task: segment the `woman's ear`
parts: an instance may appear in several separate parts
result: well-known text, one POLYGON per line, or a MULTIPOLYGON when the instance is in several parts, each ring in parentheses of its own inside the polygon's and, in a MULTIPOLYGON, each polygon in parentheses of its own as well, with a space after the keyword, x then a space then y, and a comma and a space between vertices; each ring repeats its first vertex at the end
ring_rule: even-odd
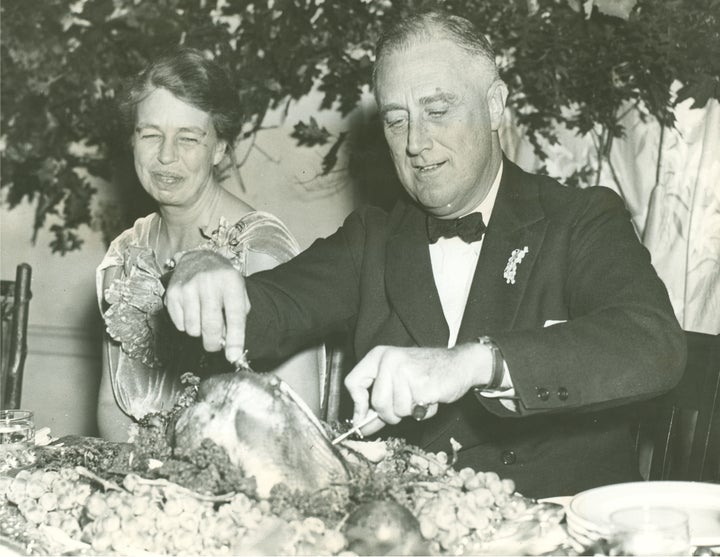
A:
POLYGON ((213 156, 213 164, 216 166, 221 162, 225 155, 227 151, 228 147, 228 143, 224 140, 219 140, 216 144, 215 149, 213 156))
POLYGON ((491 127, 493 131, 497 131, 501 125, 508 95, 508 90, 506 84, 498 77, 490 86, 487 93, 487 98, 491 122, 491 127))

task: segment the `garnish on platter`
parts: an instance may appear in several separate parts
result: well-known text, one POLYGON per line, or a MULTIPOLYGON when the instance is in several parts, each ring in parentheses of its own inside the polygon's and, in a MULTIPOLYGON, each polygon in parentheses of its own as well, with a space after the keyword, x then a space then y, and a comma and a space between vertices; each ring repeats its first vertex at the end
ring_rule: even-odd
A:
POLYGON ((197 382, 186 376, 185 397, 169 412, 147 416, 136 428, 130 443, 113 443, 94 438, 64 437, 34 449, 35 461, 31 466, 0 476, 1 513, 0 535, 21 545, 27 554, 205 554, 335 555, 340 554, 513 554, 564 553, 566 539, 559 536, 562 511, 519 495, 512 482, 493 473, 453 468, 459 444, 452 444, 451 453, 428 453, 401 440, 367 441, 347 440, 334 447, 329 441, 340 432, 307 413, 281 380, 244 369, 197 382))

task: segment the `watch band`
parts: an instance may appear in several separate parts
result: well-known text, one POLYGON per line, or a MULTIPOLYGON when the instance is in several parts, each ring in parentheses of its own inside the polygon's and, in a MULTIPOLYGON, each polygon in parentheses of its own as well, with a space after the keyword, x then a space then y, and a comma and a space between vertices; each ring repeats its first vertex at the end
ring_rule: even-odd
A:
POLYGON ((504 360, 501 351, 494 341, 490 337, 482 336, 477 339, 479 343, 489 347, 492 355, 492 372, 490 380, 487 385, 480 387, 476 387, 476 390, 489 391, 497 390, 501 387, 504 374, 504 360))

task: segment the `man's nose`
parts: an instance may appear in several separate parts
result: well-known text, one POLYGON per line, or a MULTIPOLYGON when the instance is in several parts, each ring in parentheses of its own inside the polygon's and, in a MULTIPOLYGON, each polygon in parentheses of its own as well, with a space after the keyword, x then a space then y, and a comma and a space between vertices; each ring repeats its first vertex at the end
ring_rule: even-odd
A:
POLYGON ((163 139, 158 154, 158 160, 163 164, 169 164, 177 160, 177 147, 175 143, 172 139, 163 139))
POLYGON ((421 121, 411 122, 408 127, 408 133, 407 150, 409 155, 414 156, 419 154, 423 151, 432 147, 433 141, 425 123, 421 121))

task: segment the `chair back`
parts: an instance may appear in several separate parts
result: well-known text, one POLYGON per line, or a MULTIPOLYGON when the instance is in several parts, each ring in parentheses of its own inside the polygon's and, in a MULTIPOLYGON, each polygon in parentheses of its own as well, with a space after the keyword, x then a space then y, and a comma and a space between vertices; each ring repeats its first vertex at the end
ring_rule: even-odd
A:
POLYGON ((322 383, 321 412, 320 416, 322 420, 331 423, 340 423, 352 416, 352 401, 344 388, 343 380, 349 371, 351 362, 349 357, 350 351, 349 336, 338 334, 326 339, 325 343, 327 358, 325 371, 322 383))
POLYGON ((638 428, 636 444, 639 452, 642 475, 649 480, 667 480, 720 482, 720 336, 694 332, 686 332, 688 355, 685 371, 680 383, 670 392, 645 404, 638 428))
POLYGON ((1 280, 0 285, 0 360, 1 364, 0 387, 0 409, 12 409, 20 407, 24 366, 27 353, 27 331, 29 308, 29 304, 31 297, 31 266, 26 263, 22 263, 17 266, 15 280, 1 280))

